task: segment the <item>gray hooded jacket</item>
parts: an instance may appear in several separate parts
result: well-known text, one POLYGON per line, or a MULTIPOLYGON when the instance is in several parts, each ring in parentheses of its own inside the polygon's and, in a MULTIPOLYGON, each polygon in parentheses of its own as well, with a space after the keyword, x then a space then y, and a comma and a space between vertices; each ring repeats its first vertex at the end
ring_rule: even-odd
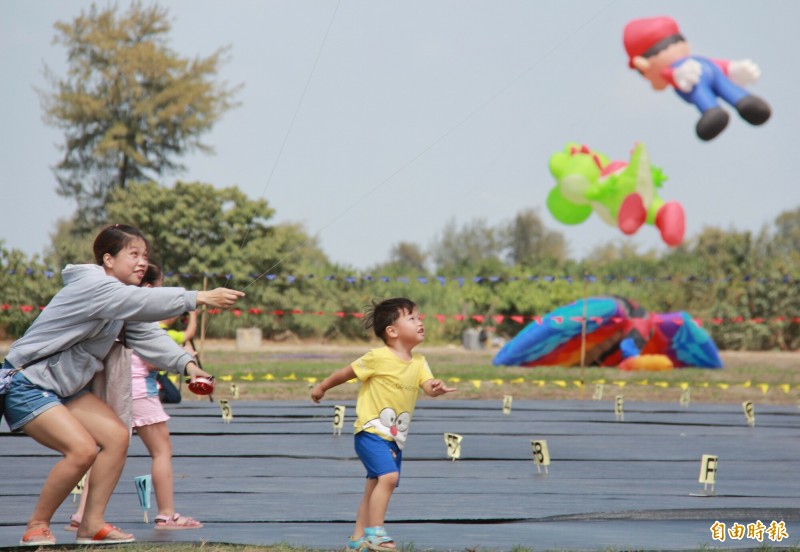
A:
POLYGON ((193 358, 181 348, 158 326, 157 321, 176 316, 188 310, 195 310, 197 292, 174 287, 144 288, 124 284, 117 279, 106 274, 102 266, 87 264, 66 266, 62 273, 65 285, 53 298, 21 338, 13 343, 6 358, 16 368, 36 360, 23 372, 29 381, 60 396, 69 396, 83 389, 97 372, 103 370, 103 360, 125 323, 125 342, 146 362, 164 369, 181 372, 193 358))

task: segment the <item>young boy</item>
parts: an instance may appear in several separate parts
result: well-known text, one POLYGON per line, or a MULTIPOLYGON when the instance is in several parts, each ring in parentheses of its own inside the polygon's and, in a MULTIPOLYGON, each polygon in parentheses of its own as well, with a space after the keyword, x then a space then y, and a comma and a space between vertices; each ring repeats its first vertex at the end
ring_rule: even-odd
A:
POLYGON ((354 532, 348 544, 348 549, 392 550, 396 548, 394 540, 387 535, 383 525, 391 494, 399 482, 403 449, 420 386, 431 397, 455 391, 433 376, 425 358, 412 350, 424 340, 424 326, 414 302, 405 298, 393 298, 374 304, 365 318, 365 328, 372 328, 376 336, 382 339, 386 346, 372 350, 348 366, 336 371, 312 389, 311 398, 318 404, 328 390, 354 378, 361 382, 356 406, 355 449, 367 472, 367 480, 363 497, 359 507, 354 532))

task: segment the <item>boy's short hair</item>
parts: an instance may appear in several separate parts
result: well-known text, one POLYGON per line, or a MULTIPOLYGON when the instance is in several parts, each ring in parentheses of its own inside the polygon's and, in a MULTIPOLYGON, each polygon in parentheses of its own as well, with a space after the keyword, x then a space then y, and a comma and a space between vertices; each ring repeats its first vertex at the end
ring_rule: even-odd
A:
POLYGON ((414 302, 406 298, 393 298, 378 302, 374 300, 371 303, 366 309, 364 321, 364 325, 366 329, 372 329, 377 337, 381 338, 385 342, 385 332, 387 327, 391 325, 400 317, 403 312, 411 312, 418 307, 414 302))

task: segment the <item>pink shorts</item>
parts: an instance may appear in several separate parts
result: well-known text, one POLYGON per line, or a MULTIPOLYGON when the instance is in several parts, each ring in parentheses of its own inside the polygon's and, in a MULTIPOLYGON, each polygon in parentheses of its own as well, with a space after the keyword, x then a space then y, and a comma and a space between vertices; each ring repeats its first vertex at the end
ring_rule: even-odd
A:
POLYGON ((133 428, 151 425, 169 420, 169 416, 165 411, 158 397, 146 397, 132 400, 132 424, 133 428))

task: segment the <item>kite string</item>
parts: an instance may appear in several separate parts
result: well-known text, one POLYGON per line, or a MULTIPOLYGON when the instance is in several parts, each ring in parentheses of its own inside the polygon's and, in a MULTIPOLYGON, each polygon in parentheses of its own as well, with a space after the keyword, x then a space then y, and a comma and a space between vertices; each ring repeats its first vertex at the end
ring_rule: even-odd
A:
MULTIPOLYGON (((342 0, 339 0, 332 14, 319 48, 293 114, 288 128, 286 132, 267 179, 261 192, 258 197, 263 198, 275 172, 291 133, 316 69, 318 63, 325 46, 339 8, 342 0)), ((251 226, 249 224, 240 246, 240 250, 244 248, 250 233, 251 226)), ((226 282, 226 286, 230 279, 226 282)))
POLYGON ((312 236, 303 241, 245 286, 241 291, 244 291, 279 266, 287 259, 307 244, 365 200, 376 192, 396 176, 410 166, 461 127, 478 113, 509 89, 580 31, 590 24, 613 4, 616 0, 611 0, 597 12, 555 44, 522 72, 472 110, 451 128, 437 138, 411 159, 405 163, 326 223, 312 236))
MULTIPOLYGON (((298 101, 278 152, 272 165, 270 172, 259 197, 263 197, 272 179, 294 126, 301 107, 326 44, 342 0, 338 0, 329 20, 326 30, 306 81, 298 101)), ((248 224, 241 244, 239 248, 240 252, 244 248, 249 236, 252 225, 248 224)), ((223 287, 228 287, 232 276, 228 274, 223 287)), ((210 318, 207 323, 203 326, 203 334, 207 330, 211 323, 210 318)), ((245 287, 242 291, 250 287, 251 284, 245 287)), ((261 278, 266 272, 256 279, 261 278)), ((274 269, 274 266, 268 270, 274 269)), ((284 258, 279 262, 283 262, 284 258)))

